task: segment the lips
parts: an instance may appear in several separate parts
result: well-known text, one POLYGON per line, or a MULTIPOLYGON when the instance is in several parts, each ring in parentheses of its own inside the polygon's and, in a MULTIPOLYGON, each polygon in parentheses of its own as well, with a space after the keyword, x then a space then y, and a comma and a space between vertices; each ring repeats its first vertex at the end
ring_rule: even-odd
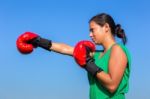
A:
POLYGON ((94 38, 91 38, 92 41, 95 42, 94 38))
POLYGON ((91 37, 92 40, 95 40, 93 39, 95 38, 91 37))

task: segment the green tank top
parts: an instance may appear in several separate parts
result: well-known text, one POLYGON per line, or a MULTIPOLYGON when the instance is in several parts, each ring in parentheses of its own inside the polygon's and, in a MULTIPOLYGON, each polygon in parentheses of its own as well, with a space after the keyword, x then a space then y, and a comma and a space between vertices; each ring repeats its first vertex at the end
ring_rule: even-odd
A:
MULTIPOLYGON (((131 60, 129 52, 126 47, 122 44, 118 44, 123 50, 125 53, 127 57, 128 61, 125 72, 124 73, 123 77, 116 91, 114 91, 116 92, 112 94, 107 91, 108 90, 104 88, 97 79, 96 79, 89 74, 88 75, 90 86, 90 99, 125 99, 125 95, 124 94, 128 92, 129 86, 129 82, 130 70, 131 60)), ((108 64, 110 56, 112 46, 110 49, 108 49, 106 53, 100 58, 99 59, 99 55, 103 52, 101 51, 96 51, 94 55, 94 57, 96 65, 104 70, 104 72, 108 73, 108 64)))

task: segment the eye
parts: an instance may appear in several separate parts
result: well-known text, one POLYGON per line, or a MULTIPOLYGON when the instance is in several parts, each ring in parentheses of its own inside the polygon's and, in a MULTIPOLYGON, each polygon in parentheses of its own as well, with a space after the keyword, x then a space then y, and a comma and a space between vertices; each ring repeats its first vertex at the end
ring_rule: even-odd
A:
POLYGON ((95 31, 91 28, 90 31, 91 32, 95 31))

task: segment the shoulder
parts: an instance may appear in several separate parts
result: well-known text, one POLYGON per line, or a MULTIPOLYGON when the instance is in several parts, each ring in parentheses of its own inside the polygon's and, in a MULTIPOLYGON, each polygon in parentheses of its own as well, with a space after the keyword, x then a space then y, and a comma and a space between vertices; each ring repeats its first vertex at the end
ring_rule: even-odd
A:
POLYGON ((123 50, 121 46, 122 45, 116 44, 114 44, 111 49, 111 51, 115 52, 119 51, 123 51, 123 50))
POLYGON ((125 70, 126 65, 127 67, 128 59, 126 54, 123 50, 122 47, 117 44, 116 44, 114 45, 113 45, 111 50, 109 62, 109 68, 113 69, 112 70, 116 69, 114 70, 119 70, 120 72, 120 68, 122 70, 125 70))
POLYGON ((118 58, 116 59, 122 58, 126 59, 127 58, 126 53, 123 47, 125 47, 125 46, 118 44, 116 44, 112 46, 111 51, 110 57, 115 58, 113 57, 118 58))
POLYGON ((111 49, 111 53, 112 52, 120 53, 118 52, 122 53, 121 52, 127 55, 128 56, 130 56, 129 50, 128 49, 125 45, 117 43, 118 44, 113 45, 111 49))
POLYGON ((115 44, 112 48, 111 53, 111 57, 113 57, 115 55, 119 57, 128 61, 129 65, 131 65, 131 56, 130 52, 126 46, 122 44, 115 44))
POLYGON ((111 49, 112 51, 116 51, 117 53, 117 51, 121 51, 125 52, 127 49, 125 45, 116 43, 116 44, 113 45, 111 49))

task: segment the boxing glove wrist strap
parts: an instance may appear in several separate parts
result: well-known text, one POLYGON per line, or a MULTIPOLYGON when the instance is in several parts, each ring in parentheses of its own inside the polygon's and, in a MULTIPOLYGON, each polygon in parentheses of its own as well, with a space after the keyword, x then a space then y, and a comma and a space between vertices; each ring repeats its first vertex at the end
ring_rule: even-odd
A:
POLYGON ((38 46, 50 51, 52 51, 50 49, 52 45, 51 40, 46 39, 42 38, 40 36, 38 37, 34 40, 33 39, 32 43, 34 46, 38 46))
POLYGON ((94 63, 94 59, 92 58, 89 60, 88 61, 85 67, 85 68, 94 78, 96 75, 96 74, 104 70, 100 68, 94 63))

